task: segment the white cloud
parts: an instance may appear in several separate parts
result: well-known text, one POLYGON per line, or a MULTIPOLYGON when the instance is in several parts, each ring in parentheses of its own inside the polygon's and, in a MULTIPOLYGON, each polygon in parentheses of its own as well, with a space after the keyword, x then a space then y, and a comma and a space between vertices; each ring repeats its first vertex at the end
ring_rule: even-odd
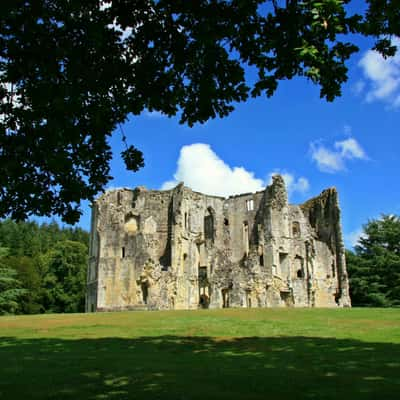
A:
POLYGON ((359 144, 354 138, 349 138, 342 141, 338 141, 334 143, 335 148, 339 150, 342 158, 351 159, 355 158, 362 159, 367 159, 366 155, 364 151, 359 144))
POLYGON ((313 142, 310 144, 311 158, 316 163, 319 170, 323 172, 332 173, 345 170, 346 168, 346 161, 349 160, 358 159, 367 160, 368 158, 361 146, 354 138, 350 137, 341 141, 335 141, 333 150, 325 146, 320 142, 313 142))
POLYGON ((393 44, 397 46, 398 50, 395 56, 384 59, 379 53, 373 50, 368 50, 362 57, 359 63, 364 75, 364 79, 360 81, 356 84, 357 88, 355 89, 359 94, 364 93, 366 102, 383 101, 393 107, 400 107, 400 38, 392 39, 393 44))
POLYGON ((356 230, 348 233, 344 235, 345 244, 348 246, 353 247, 353 248, 357 245, 360 238, 364 237, 363 231, 364 230, 360 228, 356 230))
MULTIPOLYGON (((253 172, 247 170, 243 167, 232 167, 225 163, 207 144, 198 143, 182 147, 177 164, 177 169, 172 179, 163 183, 161 189, 170 189, 176 186, 179 182, 183 181, 185 185, 195 190, 206 194, 223 196, 226 197, 230 195, 259 191, 264 189, 268 180, 257 178, 253 172)), ((289 193, 298 192, 303 193, 309 189, 309 181, 303 177, 296 179, 290 173, 282 173, 283 177, 287 185, 289 193)), ((268 175, 270 177, 278 172, 276 171, 268 175)))

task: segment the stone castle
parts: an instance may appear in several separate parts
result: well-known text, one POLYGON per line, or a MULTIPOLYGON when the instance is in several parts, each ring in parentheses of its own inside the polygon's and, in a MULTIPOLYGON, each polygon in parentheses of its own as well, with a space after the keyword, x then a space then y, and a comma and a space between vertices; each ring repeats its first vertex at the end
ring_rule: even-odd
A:
POLYGON ((180 184, 171 190, 148 190, 142 187, 107 191, 93 204, 87 298, 86 305, 87 311, 104 311, 134 309, 188 309, 234 307, 325 307, 350 306, 350 301, 337 193, 334 188, 325 190, 318 196, 300 205, 289 205, 284 181, 278 174, 264 191, 233 196, 226 198, 201 194, 180 184))

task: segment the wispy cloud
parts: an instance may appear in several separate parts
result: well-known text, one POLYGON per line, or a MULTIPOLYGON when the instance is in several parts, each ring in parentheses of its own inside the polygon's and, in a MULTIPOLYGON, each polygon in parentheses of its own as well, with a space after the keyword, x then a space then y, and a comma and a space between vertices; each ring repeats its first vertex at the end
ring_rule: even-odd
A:
POLYGON ((362 228, 358 228, 360 229, 355 230, 344 235, 345 246, 350 247, 354 248, 357 245, 360 238, 364 237, 364 233, 362 228))
POLYGON ((366 102, 382 101, 394 108, 400 108, 400 38, 395 38, 391 40, 395 46, 399 49, 394 57, 383 58, 377 51, 369 50, 364 53, 358 65, 362 69, 364 78, 355 84, 354 91, 364 96, 366 102))
MULTIPOLYGON (((194 190, 204 193, 213 195, 226 196, 248 192, 255 192, 264 189, 273 175, 280 172, 276 170, 267 175, 267 179, 264 180, 256 177, 254 173, 241 166, 231 167, 226 163, 213 151, 209 145, 201 143, 197 143, 181 147, 180 153, 175 174, 172 179, 163 183, 162 189, 170 189, 176 186, 181 181, 194 190)), ((282 174, 288 189, 289 194, 296 192, 305 193, 309 188, 309 183, 307 179, 303 177, 297 178, 293 175, 284 171, 282 174)))
POLYGON ((368 158, 365 152, 356 139, 350 137, 348 138, 334 143, 333 148, 326 147, 322 142, 314 142, 310 143, 311 158, 316 164, 318 169, 323 172, 334 173, 341 171, 346 170, 346 161, 357 159, 363 160, 367 160, 368 158))

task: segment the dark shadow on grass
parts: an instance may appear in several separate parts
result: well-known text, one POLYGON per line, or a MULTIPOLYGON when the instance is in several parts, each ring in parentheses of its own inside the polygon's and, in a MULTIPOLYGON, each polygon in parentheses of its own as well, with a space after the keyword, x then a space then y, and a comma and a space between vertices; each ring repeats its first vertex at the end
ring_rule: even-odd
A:
POLYGON ((255 337, 226 340, 218 340, 208 337, 186 337, 162 336, 131 339, 116 338, 71 340, 49 339, 32 339, 26 340, 9 337, 0 338, 0 399, 172 399, 176 400, 191 399, 333 399, 337 400, 352 399, 398 399, 400 395, 400 344, 368 343, 352 340, 337 340, 333 338, 286 337, 259 338, 255 337))

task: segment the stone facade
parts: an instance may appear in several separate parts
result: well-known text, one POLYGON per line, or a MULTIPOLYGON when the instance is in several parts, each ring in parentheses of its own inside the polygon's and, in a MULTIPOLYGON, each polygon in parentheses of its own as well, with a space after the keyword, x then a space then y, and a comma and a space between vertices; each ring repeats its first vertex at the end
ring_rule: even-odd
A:
POLYGON ((337 194, 334 188, 325 190, 318 196, 301 205, 289 205, 283 178, 278 175, 273 178, 273 183, 263 191, 224 198, 197 193, 181 184, 170 190, 122 189, 105 192, 93 205, 87 299, 87 311, 105 311, 129 309, 186 309, 236 307, 327 307, 350 306, 350 302, 337 194))

